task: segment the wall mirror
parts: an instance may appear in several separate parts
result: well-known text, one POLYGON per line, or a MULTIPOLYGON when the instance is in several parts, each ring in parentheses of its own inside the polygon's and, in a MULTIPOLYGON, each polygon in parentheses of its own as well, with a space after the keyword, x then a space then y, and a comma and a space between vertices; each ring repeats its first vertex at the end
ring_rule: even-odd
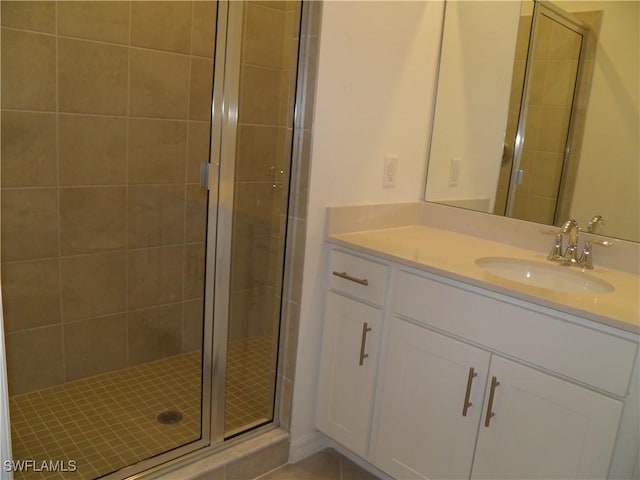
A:
POLYGON ((425 200, 550 225, 559 225, 573 217, 584 228, 593 216, 601 215, 605 220, 599 234, 640 242, 640 2, 616 1, 568 1, 451 1, 446 4, 442 49, 425 195, 425 200))

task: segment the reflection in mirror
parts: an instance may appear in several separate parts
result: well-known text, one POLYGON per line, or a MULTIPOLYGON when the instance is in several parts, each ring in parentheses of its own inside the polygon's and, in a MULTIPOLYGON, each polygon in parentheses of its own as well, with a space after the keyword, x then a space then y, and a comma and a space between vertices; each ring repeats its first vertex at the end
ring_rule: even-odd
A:
MULTIPOLYGON (((527 42, 517 41, 505 145, 513 138, 516 149, 506 149, 500 169, 494 213, 546 224, 553 224, 563 221, 555 217, 559 206, 560 182, 563 172, 568 172, 570 154, 573 150, 572 139, 576 138, 575 126, 579 112, 574 101, 578 96, 578 75, 580 66, 582 80, 590 77, 583 66, 585 55, 580 55, 587 31, 566 16, 561 16, 543 4, 537 4, 533 23, 530 16, 521 16, 519 31, 530 32, 529 25, 533 24, 528 59, 527 75, 520 58, 527 58, 527 42), (517 124, 518 134, 513 133, 517 124)), ((517 35, 519 40, 525 35, 517 35)))
POLYGON ((425 199, 550 225, 559 225, 569 218, 576 218, 584 227, 593 215, 602 215, 605 220, 603 234, 640 242, 640 200, 639 105, 640 13, 639 2, 611 1, 534 2, 481 2, 461 1, 447 2, 439 79, 425 199))

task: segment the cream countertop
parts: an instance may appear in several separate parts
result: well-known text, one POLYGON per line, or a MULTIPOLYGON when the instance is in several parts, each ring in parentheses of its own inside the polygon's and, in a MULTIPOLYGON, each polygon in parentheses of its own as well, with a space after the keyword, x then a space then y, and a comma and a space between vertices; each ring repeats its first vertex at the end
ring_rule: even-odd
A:
POLYGON ((633 333, 640 333, 640 276, 600 267, 595 256, 594 262, 595 268, 589 274, 607 281, 616 287, 613 292, 598 295, 560 292, 528 286, 517 282, 500 279, 476 265, 475 260, 481 257, 512 257, 548 263, 544 254, 455 232, 419 225, 411 225, 392 228, 329 235, 327 241, 402 264, 523 300, 618 328, 633 333))

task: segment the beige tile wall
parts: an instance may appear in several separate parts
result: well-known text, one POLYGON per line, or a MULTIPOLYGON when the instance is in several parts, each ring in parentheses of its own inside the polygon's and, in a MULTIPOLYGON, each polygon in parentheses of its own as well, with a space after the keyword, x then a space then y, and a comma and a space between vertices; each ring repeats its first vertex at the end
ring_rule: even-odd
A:
POLYGON ((216 5, 214 1, 138 2, 117 1, 39 2, 2 1, 1 156, 2 217, 1 254, 10 394, 18 394, 199 348, 201 343, 206 194, 198 185, 198 163, 208 158, 210 106, 216 5))

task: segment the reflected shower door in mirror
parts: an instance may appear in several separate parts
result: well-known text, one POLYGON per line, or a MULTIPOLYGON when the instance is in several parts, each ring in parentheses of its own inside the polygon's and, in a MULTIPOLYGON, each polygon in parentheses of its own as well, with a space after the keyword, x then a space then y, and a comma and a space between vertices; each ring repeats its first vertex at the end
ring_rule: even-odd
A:
POLYGON ((640 7, 638 2, 612 1, 567 1, 543 2, 447 2, 441 60, 425 196, 426 200, 558 226, 570 216, 584 225, 595 213, 605 217, 605 226, 599 233, 640 242, 640 109, 639 105, 640 37, 640 7))
POLYGON ((515 56, 505 140, 505 152, 501 163, 493 213, 545 224, 558 224, 564 217, 559 207, 562 199, 566 199, 564 207, 570 209, 570 189, 575 181, 576 168, 570 168, 569 161, 578 159, 579 155, 572 155, 574 148, 579 149, 581 133, 576 131, 576 124, 583 125, 578 116, 585 110, 578 110, 575 105, 579 98, 579 80, 584 77, 583 84, 587 83, 591 73, 584 68, 587 31, 580 25, 573 23, 569 17, 545 4, 537 3, 532 22, 530 16, 521 16, 515 56), (561 195, 561 178, 563 182, 563 192, 568 195, 561 195), (526 35, 530 42, 521 41, 526 35), (520 59, 527 58, 526 64, 520 59))

